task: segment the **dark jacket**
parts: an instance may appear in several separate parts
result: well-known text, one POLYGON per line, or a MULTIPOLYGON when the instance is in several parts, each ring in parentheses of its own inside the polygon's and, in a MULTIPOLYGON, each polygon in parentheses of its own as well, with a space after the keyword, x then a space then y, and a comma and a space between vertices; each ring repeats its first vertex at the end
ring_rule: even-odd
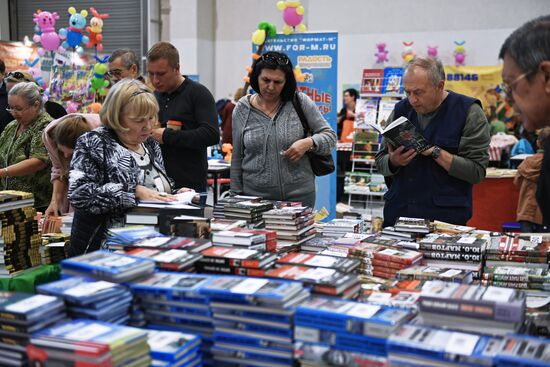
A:
MULTIPOLYGON (((393 225, 398 217, 404 216, 439 220, 456 224, 465 224, 472 214, 472 184, 449 175, 447 171, 436 163, 432 157, 426 157, 419 154, 409 165, 400 168, 399 172, 393 177, 392 185, 384 197, 386 201, 384 209, 384 226, 393 225)), ((459 145, 469 109, 473 103, 480 103, 475 99, 455 93, 449 92, 433 119, 423 132, 420 126, 416 112, 406 98, 395 105, 395 118, 405 116, 411 121, 430 143, 438 146, 452 154, 457 154, 459 145)))
POLYGON ((544 153, 540 175, 537 187, 536 197, 541 211, 543 219, 542 224, 545 226, 550 226, 550 138, 545 143, 544 149, 544 153))
POLYGON ((6 109, 8 106, 8 95, 6 89, 6 85, 4 81, 0 87, 0 134, 1 134, 3 130, 4 130, 8 123, 14 120, 12 116, 6 109))

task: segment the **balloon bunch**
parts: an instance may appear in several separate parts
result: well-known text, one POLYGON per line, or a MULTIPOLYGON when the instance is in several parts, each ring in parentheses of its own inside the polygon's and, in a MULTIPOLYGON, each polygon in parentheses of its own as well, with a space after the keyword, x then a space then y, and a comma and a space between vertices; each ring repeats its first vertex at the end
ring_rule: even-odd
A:
POLYGON ((408 42, 403 41, 404 49, 404 50, 402 54, 402 58, 405 64, 411 61, 416 55, 412 48, 412 46, 414 43, 414 41, 408 42))
POLYGON ((97 93, 102 96, 106 95, 107 91, 106 89, 109 85, 109 81, 105 79, 105 75, 108 69, 106 63, 109 57, 110 56, 106 56, 102 59, 99 59, 96 55, 95 58, 97 61, 93 68, 94 75, 91 80, 91 84, 90 91, 92 93, 97 93))
POLYGON ((42 47, 38 48, 38 55, 43 56, 46 50, 51 52, 56 51, 62 53, 66 51, 60 44, 60 37, 55 30, 55 22, 59 19, 59 15, 56 12, 52 13, 45 11, 38 11, 34 15, 33 20, 39 28, 39 34, 35 29, 35 34, 32 40, 36 43, 40 43, 42 47))
POLYGON ((80 45, 81 43, 85 45, 89 42, 89 37, 82 34, 86 26, 86 18, 88 13, 84 8, 79 14, 74 7, 69 7, 68 12, 70 15, 69 22, 70 26, 67 28, 60 28, 59 33, 60 38, 65 40, 62 45, 66 50, 70 47, 74 48, 78 54, 82 54, 84 50, 80 45))
POLYGON ((306 31, 306 26, 302 22, 304 15, 305 10, 300 1, 285 0, 277 2, 277 8, 283 12, 283 18, 285 25, 283 28, 283 32, 286 36, 293 32, 297 32, 301 33, 306 31))
POLYGON ((103 28, 103 19, 108 18, 110 15, 106 13, 101 15, 94 7, 90 7, 90 11, 92 12, 93 16, 90 20, 90 26, 86 27, 86 30, 89 34, 89 41, 86 45, 87 48, 91 48, 96 45, 96 51, 102 51, 103 49, 102 41, 103 37, 101 33, 103 28))
POLYGON ((31 62, 29 59, 25 59, 25 64, 29 67, 28 71, 30 72, 34 79, 36 83, 44 89, 45 87, 45 83, 42 77, 42 73, 40 67, 36 66, 40 60, 38 58, 31 62))
POLYGON ((427 55, 432 58, 437 58, 438 54, 438 46, 429 46, 428 44, 427 49, 427 55))
MULTIPOLYGON (((253 33, 252 38, 253 43, 258 46, 257 52, 253 54, 252 57, 255 60, 259 58, 263 51, 264 46, 266 41, 268 37, 275 37, 277 32, 274 24, 263 21, 258 24, 258 29, 253 33)), ((245 83, 244 90, 248 90, 249 82, 250 81, 249 77, 253 67, 249 66, 246 69, 248 74, 243 79, 245 83)))
POLYGON ((465 65, 465 61, 466 55, 464 46, 465 42, 466 41, 457 42, 459 41, 454 41, 455 45, 456 45, 453 53, 454 55, 455 60, 455 64, 458 66, 463 66, 465 65))
POLYGON ((377 52, 375 53, 376 59, 376 63, 383 63, 389 61, 389 60, 388 56, 389 52, 386 48, 386 43, 378 43, 377 45, 376 43, 377 52))

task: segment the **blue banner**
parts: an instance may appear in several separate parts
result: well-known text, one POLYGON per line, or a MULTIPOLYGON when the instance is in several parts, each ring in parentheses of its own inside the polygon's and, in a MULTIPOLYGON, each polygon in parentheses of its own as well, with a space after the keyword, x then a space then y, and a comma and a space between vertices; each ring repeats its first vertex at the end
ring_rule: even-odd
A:
MULTIPOLYGON (((277 51, 287 54, 294 66, 299 66, 305 77, 304 81, 298 84, 298 89, 309 96, 318 106, 320 111, 333 129, 337 131, 337 84, 338 32, 321 32, 317 33, 299 33, 288 35, 279 34, 274 38, 268 38, 263 51, 277 51)), ((336 172, 316 179, 316 210, 324 207, 330 212, 330 220, 336 216, 336 172)), ((336 154, 334 150, 333 157, 336 163, 336 154)), ((254 53, 258 46, 253 46, 254 53)))

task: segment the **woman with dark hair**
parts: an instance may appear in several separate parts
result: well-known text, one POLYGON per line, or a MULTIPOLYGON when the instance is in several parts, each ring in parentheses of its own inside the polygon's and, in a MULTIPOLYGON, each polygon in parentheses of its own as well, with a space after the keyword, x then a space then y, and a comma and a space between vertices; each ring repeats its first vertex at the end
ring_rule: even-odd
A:
POLYGON ((353 88, 344 90, 343 97, 344 104, 338 115, 338 133, 339 141, 344 142, 353 142, 353 138, 352 133, 354 132, 354 128, 355 112, 356 102, 359 96, 358 91, 353 88))
POLYGON ((296 92, 296 82, 291 61, 285 54, 274 52, 267 52, 254 62, 250 80, 251 87, 257 92, 253 95, 247 95, 240 99, 233 113, 233 149, 231 167, 231 190, 236 193, 260 196, 266 199, 292 201, 300 201, 305 205, 313 207, 315 203, 315 178, 308 158, 305 154, 308 150, 321 154, 329 154, 335 146, 337 138, 335 133, 321 114, 313 101, 304 93, 296 92), (302 108, 312 135, 307 137, 293 103, 294 97, 302 108))

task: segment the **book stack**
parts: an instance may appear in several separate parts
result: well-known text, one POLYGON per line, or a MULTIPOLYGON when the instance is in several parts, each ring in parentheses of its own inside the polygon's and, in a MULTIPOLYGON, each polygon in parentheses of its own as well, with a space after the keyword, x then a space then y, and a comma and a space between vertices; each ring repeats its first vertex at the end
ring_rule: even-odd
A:
POLYGON ((335 237, 339 238, 344 236, 347 233, 364 233, 365 229, 365 224, 363 220, 359 219, 333 219, 333 220, 326 222, 322 228, 322 235, 325 236, 335 237))
POLYGON ((308 240, 301 244, 300 249, 302 252, 315 253, 313 254, 319 253, 325 250, 330 247, 333 243, 335 239, 334 237, 329 237, 317 236, 308 240))
POLYGON ((69 257, 68 251, 70 244, 70 235, 66 235, 62 233, 46 233, 42 235, 42 245, 40 249, 41 260, 42 264, 52 264, 61 262, 64 259, 69 257))
POLYGON ((156 367, 169 367, 176 366, 197 367, 202 365, 202 359, 200 353, 201 340, 199 336, 192 334, 187 334, 179 332, 152 330, 147 330, 148 344, 151 351, 150 353, 152 361, 151 366, 156 367))
POLYGON ((189 272, 194 270, 194 264, 203 256, 199 253, 190 253, 189 251, 181 249, 165 249, 167 250, 148 248, 135 248, 124 251, 126 255, 153 260, 156 264, 157 268, 164 270, 170 271, 189 272))
POLYGON ((63 218, 62 216, 57 216, 49 215, 44 218, 41 229, 42 233, 60 233, 61 231, 62 222, 63 218))
MULTIPOLYGON (((379 361, 387 356, 386 339, 398 328, 413 317, 413 312, 408 310, 362 303, 333 299, 315 297, 302 303, 296 308, 295 323, 295 341, 300 344, 300 348, 317 348, 322 346, 330 350, 334 349, 346 353, 359 353, 361 359, 379 361)), ((305 355, 297 355, 298 359, 311 363, 323 356, 317 356, 313 359, 305 355)))
POLYGON ((91 320, 76 319, 59 324, 34 334, 27 348, 29 359, 32 365, 55 366, 96 366, 100 367, 107 366, 126 366, 145 367, 150 366, 151 361, 149 347, 147 343, 147 333, 139 329, 91 320))
POLYGON ((438 329, 420 325, 406 324, 389 337, 387 345, 390 366, 416 366, 420 367, 431 366, 494 366, 493 359, 502 349, 501 339, 478 335, 471 333, 458 332, 438 329))
POLYGON ((229 198, 220 204, 221 200, 219 201, 217 206, 214 209, 214 217, 219 218, 242 220, 246 220, 247 223, 257 228, 264 225, 264 223, 262 214, 267 211, 273 209, 273 204, 271 201, 263 200, 240 200, 233 198, 229 198))
POLYGON ((430 223, 428 219, 417 218, 405 217, 399 217, 395 223, 394 227, 396 231, 413 233, 424 234, 430 233, 430 223))
POLYGON ((299 250, 301 244, 313 238, 316 233, 314 226, 314 215, 312 209, 308 207, 298 206, 291 206, 278 209, 273 209, 266 212, 262 215, 265 221, 265 229, 277 232, 277 242, 278 240, 277 252, 287 252, 299 250))
POLYGON ((401 280, 436 280, 447 281, 465 284, 470 284, 473 280, 473 274, 471 271, 458 269, 441 267, 420 265, 416 265, 405 269, 399 270, 396 275, 396 279, 401 280))
POLYGON ((548 366, 550 363, 550 342, 548 338, 537 338, 525 335, 508 335, 503 338, 502 347, 495 356, 494 360, 497 366, 510 367, 518 366, 541 367, 548 366))
POLYGON ((170 220, 170 234, 173 236, 179 236, 202 239, 209 239, 211 231, 210 228, 210 219, 202 217, 191 216, 185 215, 180 215, 175 217, 170 220))
POLYGON ((210 222, 210 228, 212 233, 218 232, 220 231, 229 230, 235 228, 241 228, 246 227, 246 221, 244 220, 225 219, 219 218, 212 218, 210 222))
POLYGON ((330 256, 309 254, 297 252, 298 253, 290 253, 278 259, 276 264, 291 265, 297 265, 311 267, 317 267, 334 269, 343 273, 350 273, 356 270, 360 264, 360 261, 356 259, 330 256))
POLYGON ((40 246, 42 242, 39 232, 39 228, 38 223, 35 218, 36 211, 33 207, 34 203, 34 198, 32 193, 13 191, 0 191, 0 221, 1 225, 0 240, 0 276, 10 277, 18 274, 27 269, 40 265, 41 260, 40 255, 40 246))
POLYGON ((97 251, 90 253, 63 260, 61 264, 62 273, 72 275, 81 276, 118 283, 127 282, 140 279, 152 274, 155 268, 155 262, 151 260, 129 256, 122 254, 112 253, 105 251, 97 251))
POLYGON ((65 309, 63 301, 59 298, 45 295, 35 295, 23 293, 7 292, 0 292, 0 365, 5 366, 28 366, 25 348, 31 338, 31 334, 37 332, 54 324, 66 318, 65 309))
POLYGON ((200 293, 201 289, 212 280, 215 276, 184 273, 156 272, 150 277, 141 281, 130 284, 131 291, 143 312, 148 324, 148 328, 160 330, 169 330, 200 335, 204 341, 211 340, 213 331, 213 322, 208 298, 200 293))
POLYGON ((511 332, 517 332, 522 328, 525 315, 526 298, 524 292, 513 289, 490 286, 486 287, 479 285, 470 285, 438 281, 427 281, 422 289, 418 304, 422 323, 438 327, 447 327, 468 332, 475 332, 496 335, 501 335, 511 332))
POLYGON ((294 311, 292 307, 310 296, 300 283, 260 278, 248 278, 229 276, 221 276, 207 285, 202 291, 210 300, 210 304, 214 312, 214 344, 211 350, 216 363, 227 363, 241 365, 250 365, 289 366, 293 365, 293 317, 294 311))
POLYGON ((234 228, 229 230, 216 232, 212 237, 212 241, 215 246, 220 246, 261 251, 276 252, 277 244, 277 235, 275 231, 259 230, 255 230, 243 228, 234 228))
POLYGON ((106 241, 110 249, 111 248, 120 248, 127 245, 131 244, 139 240, 150 238, 159 237, 165 236, 154 229, 149 227, 141 226, 125 226, 127 227, 112 228, 108 229, 108 236, 106 241))
POLYGON ((539 236, 522 237, 518 235, 512 237, 507 235, 493 238, 487 249, 486 260, 486 266, 493 266, 516 267, 536 269, 540 269, 547 271, 550 258, 550 240, 544 240, 539 236))
POLYGON ((300 281, 307 285, 312 287, 312 292, 323 295, 334 296, 349 299, 356 297, 360 289, 359 281, 356 274, 343 273, 334 269, 318 267, 312 267, 296 265, 281 265, 276 268, 267 271, 266 276, 269 277, 300 281))
POLYGON ((111 282, 101 281, 83 277, 65 277, 64 279, 50 283, 44 284, 37 287, 38 293, 56 296, 65 300, 67 312, 71 318, 84 318, 107 322, 115 324, 125 324, 129 318, 129 311, 132 301, 132 294, 128 291, 126 287, 111 282))
POLYGON ((484 268, 482 280, 482 284, 486 286, 491 285, 501 287, 529 290, 550 290, 550 277, 547 271, 539 268, 535 268, 511 266, 488 266, 484 268))
POLYGON ((110 250, 127 250, 139 248, 149 249, 166 250, 175 249, 188 251, 190 253, 198 253, 212 246, 211 241, 206 239, 199 239, 184 237, 173 237, 162 236, 156 237, 141 239, 131 243, 123 245, 111 245, 110 250))
POLYGON ((383 278, 394 279, 399 271, 410 267, 418 263, 422 260, 422 253, 413 250, 403 249, 397 249, 389 247, 381 246, 373 252, 372 259, 372 275, 383 278))
POLYGON ((423 255, 425 264, 427 265, 453 268, 459 270, 471 271, 475 279, 479 279, 481 275, 482 266, 487 247, 491 239, 486 235, 474 235, 470 234, 451 236, 444 234, 431 234, 419 241, 419 250, 423 255))
MULTIPOLYGON (((366 297, 359 298, 370 304, 395 307, 407 309, 416 311, 417 307, 416 305, 418 301, 420 294, 419 292, 399 291, 398 293, 388 292, 378 292, 372 293, 366 297)), ((390 288, 391 290, 396 288, 390 288)))
POLYGON ((202 258, 195 263, 196 270, 201 273, 228 274, 233 274, 258 277, 266 276, 266 272, 274 266, 277 255, 272 253, 255 250, 226 247, 215 246, 202 251, 202 258))

